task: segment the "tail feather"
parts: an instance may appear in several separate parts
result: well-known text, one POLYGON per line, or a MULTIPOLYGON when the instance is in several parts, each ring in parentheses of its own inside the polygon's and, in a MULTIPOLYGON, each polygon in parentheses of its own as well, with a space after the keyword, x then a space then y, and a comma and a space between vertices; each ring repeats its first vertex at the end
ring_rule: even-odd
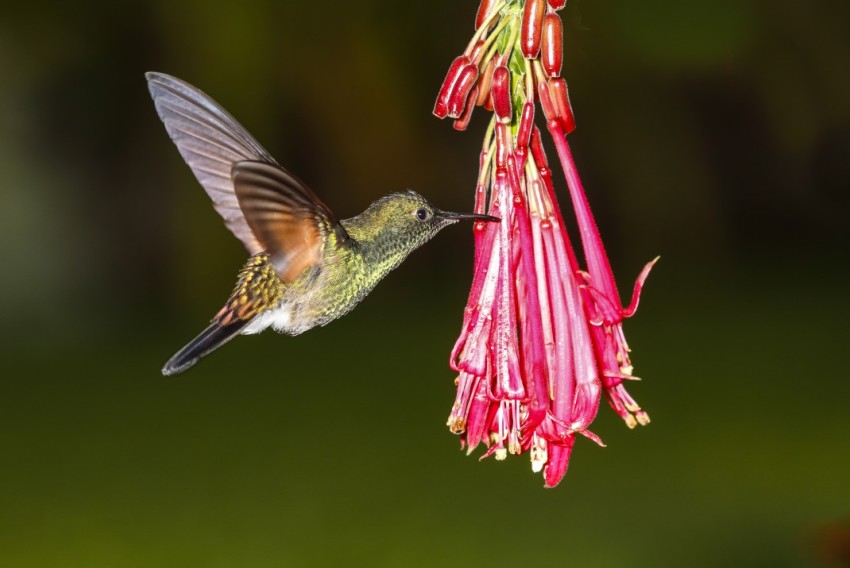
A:
POLYGON ((175 375, 185 371, 194 365, 202 358, 229 341, 236 335, 251 321, 238 319, 222 325, 219 321, 215 321, 167 361, 162 369, 162 374, 166 376, 175 375))

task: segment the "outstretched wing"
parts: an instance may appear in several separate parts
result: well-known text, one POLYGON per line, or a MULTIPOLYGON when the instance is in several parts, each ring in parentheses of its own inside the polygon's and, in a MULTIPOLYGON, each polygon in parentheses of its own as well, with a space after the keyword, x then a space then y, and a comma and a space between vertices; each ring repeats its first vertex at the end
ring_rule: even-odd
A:
POLYGON ((215 208, 233 234, 242 241, 252 256, 265 249, 252 231, 244 216, 234 191, 232 173, 235 163, 247 160, 258 161, 276 165, 275 161, 261 145, 224 109, 200 90, 172 76, 152 72, 146 74, 149 89, 160 117, 169 135, 176 145, 180 153, 213 202, 215 208))
POLYGON ((302 272, 320 261, 329 236, 333 233, 339 246, 346 243, 349 237, 332 213, 306 185, 280 166, 262 161, 243 161, 235 164, 232 171, 234 191, 250 229, 269 254, 269 261, 284 282, 290 282, 296 279, 302 272))

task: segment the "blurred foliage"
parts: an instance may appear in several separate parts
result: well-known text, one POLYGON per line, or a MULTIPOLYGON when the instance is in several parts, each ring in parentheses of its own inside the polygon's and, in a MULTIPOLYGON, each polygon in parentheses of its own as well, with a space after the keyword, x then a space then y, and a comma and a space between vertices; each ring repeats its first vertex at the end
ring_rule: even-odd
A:
POLYGON ((850 4, 841 0, 693 0, 688 2, 571 0, 566 10, 565 69, 579 126, 570 139, 624 292, 644 261, 661 254, 638 316, 626 325, 641 382, 633 393, 654 419, 648 428, 630 433, 604 408, 595 429, 610 446, 604 450, 579 441, 570 472, 559 488, 545 492, 524 459, 480 463, 461 454, 443 424, 453 397, 446 359, 457 329, 472 267, 469 232, 450 228, 393 274, 353 313, 332 326, 291 339, 270 334, 237 340, 184 377, 166 380, 158 375, 160 364, 219 308, 244 257, 241 245, 226 232, 163 130, 146 92, 143 73, 153 69, 182 77, 214 96, 344 218, 355 214, 380 195, 411 186, 448 210, 470 208, 484 115, 460 135, 429 113, 445 69, 470 36, 476 1, 313 3, 307 1, 8 2, 0 22, 0 304, 3 375, 0 393, 0 566, 392 566, 560 564, 580 566, 838 566, 850 511, 846 364, 847 252, 850 248, 850 4))

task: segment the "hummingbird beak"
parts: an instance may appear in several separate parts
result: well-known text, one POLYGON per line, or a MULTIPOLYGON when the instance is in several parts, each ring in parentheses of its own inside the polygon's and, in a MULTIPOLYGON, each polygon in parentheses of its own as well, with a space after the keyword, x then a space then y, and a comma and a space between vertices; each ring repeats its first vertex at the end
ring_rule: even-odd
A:
POLYGON ((453 221, 462 220, 477 220, 491 222, 496 222, 500 221, 500 218, 484 214, 462 213, 448 212, 439 210, 435 210, 435 216, 439 218, 453 221))

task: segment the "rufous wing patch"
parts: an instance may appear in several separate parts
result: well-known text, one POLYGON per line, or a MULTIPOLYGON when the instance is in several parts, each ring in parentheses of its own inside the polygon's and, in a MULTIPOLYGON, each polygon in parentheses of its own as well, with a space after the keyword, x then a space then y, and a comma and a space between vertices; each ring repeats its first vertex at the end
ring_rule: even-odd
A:
POLYGON ((235 164, 231 173, 236 196, 246 220, 257 239, 269 254, 269 261, 284 282, 292 282, 306 270, 320 262, 328 230, 338 224, 331 212, 306 185, 280 166, 260 161, 243 161, 235 164))

